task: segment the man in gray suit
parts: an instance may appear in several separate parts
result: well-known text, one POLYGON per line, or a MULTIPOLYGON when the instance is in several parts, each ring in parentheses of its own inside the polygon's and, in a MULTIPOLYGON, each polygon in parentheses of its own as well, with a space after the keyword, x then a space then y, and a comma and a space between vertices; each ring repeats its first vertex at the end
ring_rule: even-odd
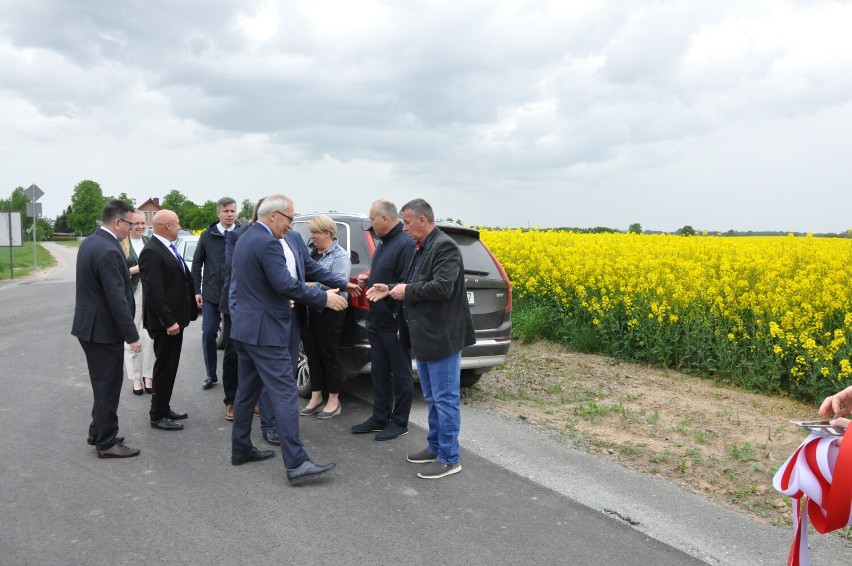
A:
MULTIPOLYGON (((262 388, 266 390, 275 419, 287 476, 290 482, 324 474, 335 467, 334 463, 319 465, 312 462, 305 451, 299 435, 298 399, 290 346, 292 334, 298 331, 296 303, 316 309, 331 308, 338 311, 346 308, 346 301, 333 289, 325 292, 306 286, 298 269, 298 257, 286 257, 285 245, 280 241, 291 228, 294 214, 294 203, 285 195, 273 195, 266 198, 257 210, 258 220, 241 235, 234 249, 229 299, 232 322, 230 337, 237 351, 240 376, 234 408, 232 436, 232 465, 238 465, 270 458, 275 454, 270 450, 260 450, 253 446, 250 438, 253 408, 257 404, 262 388)), ((335 281, 337 286, 346 288, 347 280, 335 281)))
POLYGON ((120 241, 127 237, 133 224, 134 208, 123 201, 112 200, 104 208, 102 214, 102 226, 83 241, 78 252, 76 267, 76 291, 75 310, 71 333, 78 338, 86 357, 94 399, 87 443, 96 446, 98 458, 123 458, 136 456, 141 452, 123 444, 123 437, 117 437, 118 423, 117 411, 123 378, 124 342, 128 343, 132 352, 141 352, 141 342, 134 321, 135 308, 129 273, 120 241))
POLYGON ((463 348, 475 343, 475 334, 466 292, 463 260, 457 243, 436 226, 432 208, 424 199, 414 199, 401 207, 404 231, 416 242, 414 256, 402 282, 395 284, 375 284, 367 292, 368 300, 377 301, 387 296, 403 302, 403 316, 400 325, 400 340, 405 344, 409 341, 416 360, 422 391, 428 407, 428 421, 427 448, 408 456, 408 462, 426 464, 417 474, 422 479, 438 479, 461 471, 458 437, 461 425, 460 394, 461 355, 463 348))

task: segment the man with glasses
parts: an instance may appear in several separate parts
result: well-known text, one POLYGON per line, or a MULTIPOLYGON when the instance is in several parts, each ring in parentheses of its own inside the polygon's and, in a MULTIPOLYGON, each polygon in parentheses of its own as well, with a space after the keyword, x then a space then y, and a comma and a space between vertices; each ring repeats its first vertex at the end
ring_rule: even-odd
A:
POLYGON ((98 458, 124 458, 137 456, 141 451, 124 445, 124 437, 117 437, 118 427, 117 409, 123 379, 124 341, 132 352, 141 352, 141 343, 133 320, 135 309, 129 274, 120 242, 125 239, 134 223, 132 219, 135 209, 123 201, 112 200, 103 208, 102 225, 81 244, 77 257, 75 310, 71 333, 78 338, 86 357, 94 399, 87 443, 96 446, 98 458))
POLYGON ((289 233, 293 223, 294 205, 285 195, 271 195, 257 209, 258 220, 247 229, 236 243, 233 256, 229 301, 232 319, 231 336, 238 354, 239 383, 235 405, 232 435, 232 464, 237 465, 272 458, 274 451, 256 449, 251 442, 252 411, 263 389, 274 417, 288 480, 292 482, 324 474, 334 468, 335 464, 317 465, 309 459, 299 435, 298 399, 295 376, 301 318, 307 316, 307 308, 343 310, 347 303, 334 289, 357 286, 334 276, 313 261, 301 236, 289 233), (304 283, 306 275, 333 288, 325 292, 309 287, 304 283))
POLYGON ((172 411, 170 403, 182 348, 183 330, 199 315, 193 278, 186 264, 174 245, 181 227, 176 213, 165 209, 156 213, 153 219, 154 233, 139 255, 139 263, 145 300, 143 323, 154 342, 155 361, 153 374, 153 393, 149 417, 152 428, 169 431, 183 430, 183 425, 174 421, 187 419, 187 414, 172 411))

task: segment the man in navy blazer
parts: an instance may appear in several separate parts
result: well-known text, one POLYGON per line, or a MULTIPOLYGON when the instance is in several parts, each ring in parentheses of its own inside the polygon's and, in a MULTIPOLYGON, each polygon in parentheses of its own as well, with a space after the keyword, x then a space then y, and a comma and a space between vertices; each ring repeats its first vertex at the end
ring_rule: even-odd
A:
POLYGON ((125 458, 139 455, 140 450, 124 446, 122 437, 117 437, 118 427, 117 410, 123 378, 124 342, 128 343, 132 352, 141 352, 141 343, 133 320, 135 309, 129 273, 119 241, 127 237, 133 224, 134 207, 114 199, 103 208, 102 226, 83 241, 78 252, 76 267, 76 291, 75 310, 71 333, 78 338, 86 357, 94 399, 87 443, 96 446, 98 458, 125 458))
MULTIPOLYGON (((325 292, 306 286, 304 282, 306 263, 300 248, 305 245, 299 236, 286 238, 284 244, 280 241, 291 228, 294 214, 294 203, 285 195, 273 195, 266 198, 257 210, 258 221, 246 230, 235 244, 232 266, 229 303, 232 320, 231 336, 238 354, 239 382, 235 403, 232 436, 232 465, 271 458, 275 453, 270 450, 260 450, 253 446, 250 439, 253 408, 258 401, 262 388, 266 389, 275 418, 288 480, 294 481, 323 474, 334 468, 334 463, 318 465, 310 460, 299 437, 298 401, 291 347, 294 335, 298 334, 298 320, 302 315, 307 316, 307 308, 343 310, 347 303, 334 289, 325 292)), ((346 288, 348 281, 334 279, 329 286, 346 288)))

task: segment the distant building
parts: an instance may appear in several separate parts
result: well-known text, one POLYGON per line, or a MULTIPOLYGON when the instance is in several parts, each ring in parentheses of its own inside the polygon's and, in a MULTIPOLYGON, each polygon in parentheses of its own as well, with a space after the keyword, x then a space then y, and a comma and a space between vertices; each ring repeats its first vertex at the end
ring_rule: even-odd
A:
POLYGON ((150 198, 140 205, 136 207, 138 211, 144 215, 146 227, 151 228, 153 227, 153 218, 156 212, 157 212, 163 209, 160 205, 158 196, 150 198))

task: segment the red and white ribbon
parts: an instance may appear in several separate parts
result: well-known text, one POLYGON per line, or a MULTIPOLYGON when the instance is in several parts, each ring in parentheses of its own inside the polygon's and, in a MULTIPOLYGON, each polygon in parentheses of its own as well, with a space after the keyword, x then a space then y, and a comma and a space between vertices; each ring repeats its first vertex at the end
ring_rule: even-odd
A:
POLYGON ((816 531, 822 534, 852 525, 852 433, 847 430, 842 443, 835 437, 810 434, 777 472, 772 480, 775 489, 792 498, 794 519, 794 540, 787 561, 788 566, 809 566, 807 538, 809 517, 816 531))

